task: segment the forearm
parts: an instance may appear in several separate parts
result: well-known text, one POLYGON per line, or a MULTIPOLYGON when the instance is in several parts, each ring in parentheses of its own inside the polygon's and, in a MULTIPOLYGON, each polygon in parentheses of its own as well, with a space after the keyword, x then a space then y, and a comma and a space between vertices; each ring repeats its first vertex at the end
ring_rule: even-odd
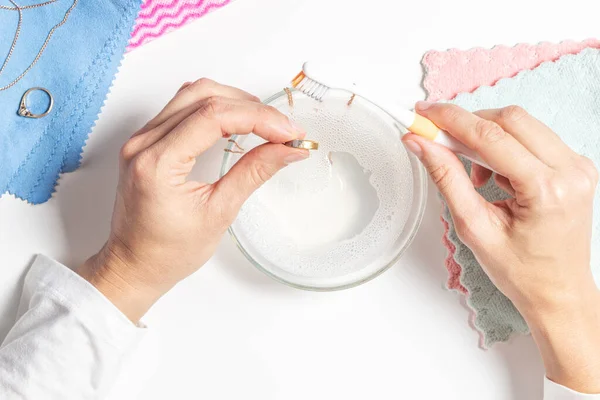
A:
POLYGON ((573 302, 565 302, 552 306, 529 310, 524 314, 531 329, 532 335, 538 347, 542 357, 548 379, 581 393, 600 393, 600 292, 595 287, 581 291, 573 302))
POLYGON ((74 271, 90 283, 134 323, 138 322, 149 309, 171 286, 157 288, 143 283, 143 277, 131 276, 131 267, 132 261, 127 259, 116 250, 114 245, 110 247, 107 243, 99 252, 74 271))
POLYGON ((101 398, 110 390, 119 372, 124 355, 137 345, 144 331, 136 327, 121 314, 111 303, 80 277, 65 267, 47 258, 38 256, 26 278, 16 322, 0 348, 0 398, 55 399, 76 398, 80 399, 101 398))

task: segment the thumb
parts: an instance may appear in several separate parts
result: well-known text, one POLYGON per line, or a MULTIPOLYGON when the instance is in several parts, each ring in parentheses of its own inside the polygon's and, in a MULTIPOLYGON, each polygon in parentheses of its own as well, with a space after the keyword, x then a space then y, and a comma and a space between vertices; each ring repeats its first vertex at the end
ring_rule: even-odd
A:
POLYGON ((253 149, 242 157, 215 185, 213 195, 216 201, 220 202, 223 210, 227 210, 234 217, 244 203, 254 191, 275 175, 279 170, 292 163, 306 159, 310 155, 308 150, 291 148, 281 144, 267 143, 253 149))
POLYGON ((464 226, 472 221, 475 214, 486 207, 485 201, 476 191, 463 165, 454 153, 440 145, 422 137, 412 134, 406 134, 402 140, 408 150, 417 156, 423 164, 437 188, 445 199, 457 228, 460 232, 460 226, 464 226))

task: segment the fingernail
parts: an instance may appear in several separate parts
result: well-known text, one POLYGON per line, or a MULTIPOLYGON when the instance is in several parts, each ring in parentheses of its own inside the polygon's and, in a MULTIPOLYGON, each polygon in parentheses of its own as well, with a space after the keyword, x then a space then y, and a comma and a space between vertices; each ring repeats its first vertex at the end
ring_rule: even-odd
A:
POLYGON ((309 156, 309 151, 307 150, 296 150, 285 157, 284 160, 285 164, 289 164, 307 159, 309 156))
POLYGON ((415 106, 415 109, 419 111, 423 111, 428 109, 432 104, 431 102, 423 101, 418 101, 415 106))
POLYGON ((405 146, 418 158, 421 159, 423 154, 423 152, 421 147, 417 142, 410 140, 408 140, 404 142, 405 146))

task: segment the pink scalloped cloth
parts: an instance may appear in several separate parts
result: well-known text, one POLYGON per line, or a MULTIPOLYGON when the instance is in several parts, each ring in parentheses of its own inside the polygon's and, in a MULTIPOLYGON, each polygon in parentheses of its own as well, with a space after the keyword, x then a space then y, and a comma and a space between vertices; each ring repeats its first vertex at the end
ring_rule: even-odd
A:
POLYGON ((142 5, 132 31, 131 38, 127 48, 128 51, 132 50, 202 17, 212 11, 223 7, 233 0, 146 0, 142 5))
MULTIPOLYGON (((466 51, 455 49, 444 51, 430 51, 425 54, 422 61, 425 71, 423 85, 427 93, 427 100, 431 101, 448 100, 453 99, 458 93, 471 92, 481 86, 493 86, 499 79, 514 77, 519 71, 534 69, 543 62, 554 61, 567 54, 576 54, 589 47, 600 48, 600 41, 596 39, 590 39, 581 42, 567 41, 556 44, 546 42, 534 45, 528 44, 519 44, 513 47, 499 45, 491 49, 475 48, 466 51)), ((445 220, 441 218, 445 231, 442 241, 443 245, 449 250, 445 263, 449 275, 447 287, 468 295, 466 288, 460 283, 461 267, 454 258, 455 247, 448 238, 448 231, 449 227, 445 220)))

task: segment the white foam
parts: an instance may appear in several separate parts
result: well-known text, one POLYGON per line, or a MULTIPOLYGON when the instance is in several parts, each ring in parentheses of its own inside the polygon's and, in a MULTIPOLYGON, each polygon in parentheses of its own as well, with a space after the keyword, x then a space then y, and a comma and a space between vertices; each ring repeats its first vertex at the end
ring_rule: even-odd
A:
MULTIPOLYGON (((296 96, 294 107, 290 110, 285 103, 275 105, 307 130, 307 139, 319 141, 319 151, 312 152, 309 160, 288 166, 254 194, 243 207, 233 227, 236 236, 246 251, 255 257, 260 255, 262 265, 276 275, 283 273, 309 279, 334 278, 356 273, 367 267, 374 258, 388 250, 400 235, 409 216, 413 200, 413 176, 409 158, 398 138, 398 132, 381 114, 357 99, 351 107, 346 106, 346 98, 328 99, 323 104, 302 96, 296 96)), ((261 143, 256 137, 248 136, 243 143, 243 147, 250 148, 261 143)))

